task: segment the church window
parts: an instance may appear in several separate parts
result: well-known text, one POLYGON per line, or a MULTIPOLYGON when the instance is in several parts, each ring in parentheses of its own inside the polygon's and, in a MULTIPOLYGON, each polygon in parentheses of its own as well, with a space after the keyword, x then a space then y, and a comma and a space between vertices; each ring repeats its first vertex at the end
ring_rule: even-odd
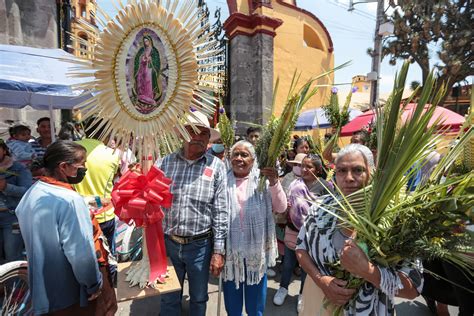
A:
POLYGON ((313 48, 321 50, 323 50, 323 45, 318 35, 314 29, 309 26, 305 24, 304 27, 303 37, 304 41, 304 46, 313 48))
POLYGON ((87 56, 88 45, 87 47, 88 38, 87 35, 83 34, 81 34, 79 35, 80 39, 79 46, 81 50, 80 53, 81 56, 87 56))

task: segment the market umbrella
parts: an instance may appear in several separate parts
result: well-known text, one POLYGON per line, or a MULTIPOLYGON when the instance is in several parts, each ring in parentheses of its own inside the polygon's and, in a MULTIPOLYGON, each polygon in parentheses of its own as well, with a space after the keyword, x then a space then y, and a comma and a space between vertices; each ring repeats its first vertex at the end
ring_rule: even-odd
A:
MULTIPOLYGON (((54 114, 53 109, 73 109, 73 107, 89 99, 92 95, 91 91, 78 91, 73 89, 73 86, 84 82, 84 79, 72 78, 66 74, 77 65, 64 59, 73 57, 62 49, 48 49, 9 45, 0 45, 0 107, 20 109, 26 106, 30 106, 34 109, 39 110, 49 110, 51 119, 54 120, 54 114)), ((51 132, 54 140, 55 131, 53 123, 51 132)))
MULTIPOLYGON (((327 128, 331 127, 330 123, 326 117, 322 108, 317 108, 302 112, 299 116, 294 129, 296 131, 302 131, 314 129, 318 128, 327 128)), ((349 109, 349 121, 361 114, 362 112, 358 110, 354 109, 349 109)))
POLYGON ((66 74, 77 65, 63 59, 72 55, 60 49, 47 49, 10 45, 0 45, 0 106, 19 109, 28 106, 38 110, 65 109, 70 109, 91 97, 91 93, 87 91, 74 91, 73 86, 84 82, 84 79, 72 78, 66 74))
MULTIPOLYGON (((436 106, 433 117, 430 121, 428 126, 432 126, 440 118, 439 129, 449 132, 458 132, 465 120, 464 117, 450 110, 440 106, 436 106)), ((375 114, 373 110, 368 111, 363 113, 344 126, 341 132, 341 136, 351 136, 355 132, 368 127, 370 123, 374 122, 375 114)), ((416 107, 416 104, 412 103, 406 106, 402 115, 402 121, 406 121, 411 115, 416 107)), ((424 112, 430 106, 426 104, 424 112)))

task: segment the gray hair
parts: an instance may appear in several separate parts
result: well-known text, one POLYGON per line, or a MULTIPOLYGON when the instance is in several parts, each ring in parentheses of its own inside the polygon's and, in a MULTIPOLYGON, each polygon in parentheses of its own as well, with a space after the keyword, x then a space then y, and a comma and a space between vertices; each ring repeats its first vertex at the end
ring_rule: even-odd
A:
POLYGON ((367 146, 359 144, 350 144, 342 148, 338 153, 335 162, 337 166, 338 161, 343 157, 349 154, 351 154, 358 153, 362 155, 366 164, 370 170, 371 174, 374 170, 375 166, 373 155, 371 151, 367 146))
POLYGON ((253 145, 249 142, 245 140, 242 140, 237 142, 231 147, 230 152, 230 153, 231 158, 234 151, 237 147, 242 146, 246 148, 248 150, 252 157, 254 161, 258 158, 257 157, 255 149, 253 145))

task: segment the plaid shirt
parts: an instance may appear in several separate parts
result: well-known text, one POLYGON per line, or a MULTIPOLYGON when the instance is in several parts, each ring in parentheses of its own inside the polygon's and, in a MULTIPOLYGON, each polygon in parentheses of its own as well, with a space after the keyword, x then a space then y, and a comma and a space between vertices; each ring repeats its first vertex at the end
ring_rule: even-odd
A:
POLYGON ((191 161, 185 160, 181 150, 166 156, 163 160, 160 167, 167 176, 172 179, 171 193, 173 194, 173 201, 170 209, 164 209, 165 217, 163 223, 164 233, 170 235, 186 236, 187 237, 202 234, 212 229, 214 236, 214 252, 224 254, 225 250, 225 242, 228 225, 228 203, 225 191, 226 187, 226 170, 223 162, 217 158, 207 153, 197 160, 191 161))

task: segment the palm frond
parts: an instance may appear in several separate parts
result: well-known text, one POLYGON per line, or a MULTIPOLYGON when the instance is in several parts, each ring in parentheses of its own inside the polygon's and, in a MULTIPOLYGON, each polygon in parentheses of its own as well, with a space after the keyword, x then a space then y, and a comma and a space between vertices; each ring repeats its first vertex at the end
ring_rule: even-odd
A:
POLYGON ((431 123, 436 106, 446 92, 445 86, 434 92, 436 81, 432 71, 429 76, 409 117, 403 123, 401 115, 408 103, 401 105, 403 91, 408 71, 408 63, 405 63, 396 77, 392 94, 385 109, 375 108, 378 140, 378 165, 369 185, 345 198, 340 191, 335 203, 323 206, 324 210, 336 217, 342 226, 350 227, 356 231, 358 241, 367 245, 369 257, 378 264, 395 267, 400 261, 417 257, 423 259, 442 258, 454 262, 459 266, 467 270, 472 259, 458 254, 463 250, 472 249, 472 236, 462 227, 471 220, 474 206, 474 171, 451 177, 441 182, 441 176, 450 166, 455 158, 460 155, 463 147, 471 138, 474 132, 472 127, 463 134, 458 144, 449 150, 427 183, 417 187, 414 192, 408 192, 407 183, 422 167, 433 147, 440 142, 439 125, 441 120, 431 123))

